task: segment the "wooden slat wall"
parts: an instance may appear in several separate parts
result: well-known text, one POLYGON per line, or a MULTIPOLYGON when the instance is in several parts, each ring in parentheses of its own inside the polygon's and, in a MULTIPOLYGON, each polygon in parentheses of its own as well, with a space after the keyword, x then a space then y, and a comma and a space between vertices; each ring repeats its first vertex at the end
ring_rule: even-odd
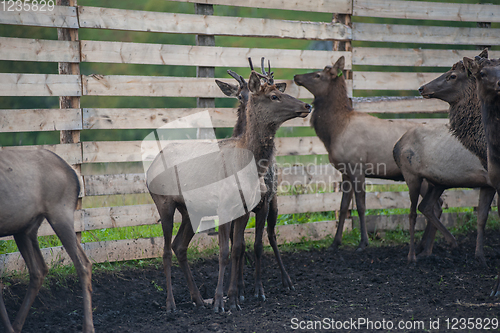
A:
MULTIPOLYGON (((169 33, 281 38, 327 41, 386 42, 394 43, 389 47, 354 47, 352 52, 197 46, 84 40, 73 42, 24 38, 0 37, 0 60, 79 63, 79 62, 239 68, 248 66, 246 57, 270 59, 274 68, 299 69, 320 69, 333 63, 341 56, 346 57, 346 69, 352 70, 354 66, 364 66, 362 72, 354 68, 352 80, 348 79, 348 93, 351 97, 359 90, 381 90, 412 91, 441 74, 417 71, 403 73, 382 71, 381 66, 440 67, 444 71, 464 56, 473 57, 480 51, 460 50, 463 45, 500 45, 500 29, 419 26, 410 21, 406 24, 379 24, 355 22, 350 27, 329 22, 309 22, 305 14, 303 22, 261 18, 243 18, 128 10, 109 8, 56 6, 52 12, 7 12, 0 10, 0 24, 79 29, 84 28, 169 33), (407 44, 449 44, 448 49, 410 48, 407 44), (398 48, 398 43, 404 43, 405 47, 398 48)), ((0 96, 173 96, 215 98, 224 97, 212 79, 118 75, 0 74, 0 96)), ((464 4, 385 0, 314 0, 306 1, 260 0, 173 0, 184 2, 342 14, 364 17, 479 22, 500 22, 500 5, 464 4)), ((206 110, 194 108, 156 109, 108 109, 82 105, 82 109, 58 109, 0 110, 0 132, 105 130, 116 129, 153 129, 182 117, 206 110)), ((31 149, 46 148, 55 152, 71 164, 141 162, 140 141, 126 142, 117 141, 14 147, 0 147, 0 149, 31 149)), ((75 231, 81 231, 158 223, 159 217, 153 204, 82 209, 76 212, 75 231)), ((448 104, 441 101, 418 98, 395 98, 361 99, 353 98, 353 107, 358 111, 382 114, 400 114, 409 113, 430 114, 447 112, 448 104)), ((106 175, 80 175, 83 196, 125 195, 146 193, 144 174, 123 173, 106 175)), ((85 248, 97 261, 152 257, 161 252, 161 239, 86 243, 85 248)), ((340 204, 340 192, 279 196, 279 213, 284 214, 337 210, 340 204)), ((339 173, 330 166, 317 166, 282 168, 279 178, 283 185, 337 184, 341 179, 339 173)), ((277 156, 326 155, 326 149, 317 137, 289 137, 276 139, 277 156)), ((369 192, 366 201, 368 209, 409 208, 408 192, 369 192)), ((444 207, 468 207, 477 205, 478 190, 449 190, 444 193, 444 207)), ((214 127, 232 127, 236 119, 236 108, 209 108, 214 127)), ((297 87, 289 78, 287 92, 293 96, 309 100, 313 97, 306 89, 297 87)), ((395 219, 404 225, 407 217, 377 217, 371 224, 395 226, 395 219)), ((284 127, 309 127, 307 118, 290 120, 284 127)), ((14 267, 20 267, 15 254, 1 257, 14 267)), ((446 119, 416 119, 409 119, 416 122, 445 123, 446 119)), ((384 180, 369 179, 370 184, 402 184, 384 180)), ((54 234, 45 222, 40 230, 40 235, 54 234)), ((53 248, 44 252, 61 255, 61 249, 53 248)), ((500 58, 500 51, 490 51, 490 58, 500 58)), ((233 83, 232 79, 223 78, 219 80, 233 83)))

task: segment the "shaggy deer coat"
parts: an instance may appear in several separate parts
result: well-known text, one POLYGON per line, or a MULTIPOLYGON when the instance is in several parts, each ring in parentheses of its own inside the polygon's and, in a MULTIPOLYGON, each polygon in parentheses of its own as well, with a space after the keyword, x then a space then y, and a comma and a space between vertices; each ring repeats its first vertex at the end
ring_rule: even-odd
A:
MULTIPOLYGON (((478 206, 477 237, 475 256, 478 261, 486 265, 483 248, 484 244, 484 230, 495 191, 492 187, 486 169, 486 141, 480 115, 480 104, 476 90, 476 80, 474 76, 470 75, 464 66, 462 60, 453 65, 451 69, 434 80, 420 87, 419 91, 424 98, 438 98, 449 103, 450 126, 437 126, 434 133, 428 128, 422 129, 426 134, 427 146, 418 146, 412 147, 412 154, 420 156, 424 159, 420 165, 409 165, 403 161, 405 172, 411 180, 412 186, 418 186, 414 178, 418 175, 422 178, 426 179, 440 189, 453 188, 453 184, 459 187, 470 187, 469 183, 471 176, 480 175, 476 179, 484 179, 484 184, 476 184, 480 189, 480 194, 478 206), (452 165, 446 160, 442 158, 443 154, 447 155, 451 151, 454 156, 451 160, 456 160, 456 156, 460 156, 462 161, 452 165), (461 147, 446 136, 455 136, 465 147, 461 147), (467 149, 476 156, 466 156, 460 149, 467 149), (483 168, 477 168, 475 158, 479 158, 483 168), (445 142, 450 144, 449 148, 445 146, 445 142)), ((413 138, 408 135, 406 139, 406 144, 419 141, 418 136, 423 137, 424 133, 418 133, 419 129, 416 129, 413 138)), ((424 200, 418 208, 427 215, 434 214, 424 206, 429 202, 424 200)), ((415 260, 414 253, 409 253, 409 260, 415 260)), ((487 57, 487 52, 483 51, 479 57, 487 57)), ((438 216, 431 216, 431 220, 438 221, 438 216)), ((395 158, 401 160, 402 156, 398 156, 395 149, 395 158)), ((410 221, 416 213, 412 211, 410 221)))

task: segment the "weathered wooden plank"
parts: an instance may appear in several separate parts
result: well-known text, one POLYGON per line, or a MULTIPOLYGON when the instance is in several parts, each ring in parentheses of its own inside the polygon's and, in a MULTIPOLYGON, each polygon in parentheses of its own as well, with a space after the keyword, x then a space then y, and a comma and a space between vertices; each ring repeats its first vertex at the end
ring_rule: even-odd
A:
MULTIPOLYGON (((119 129, 158 128, 172 121, 204 111, 208 110, 214 127, 233 127, 236 122, 237 117, 235 108, 190 108, 168 109, 128 109, 124 108, 118 109, 97 109, 85 108, 83 111, 83 125, 84 129, 119 129)), ((296 118, 283 123, 287 127, 309 127, 309 118, 296 118)))
MULTIPOLYGON (((110 142, 101 141, 101 142, 82 142, 83 156, 83 163, 98 163, 121 162, 135 162, 142 161, 141 150, 141 145, 142 141, 110 142)), ((275 142, 277 150, 277 156, 294 155, 310 155, 327 154, 323 144, 317 137, 290 137, 288 138, 276 138, 275 142)))
POLYGON ((47 27, 70 28, 78 29, 78 23, 76 7, 64 6, 54 6, 53 10, 49 11, 47 7, 45 11, 38 10, 36 11, 16 11, 18 10, 10 11, 7 10, 10 8, 6 1, 5 9, 4 11, 4 6, 0 6, 0 24, 21 25, 47 27))
POLYGON ((276 156, 297 155, 321 155, 328 154, 323 144, 319 138, 315 136, 316 137, 284 137, 275 139, 276 151, 276 156))
POLYGON ((270 60, 273 68, 296 68, 315 69, 333 63, 342 55, 346 58, 346 68, 351 69, 351 52, 273 49, 246 48, 204 46, 135 43, 96 41, 85 40, 81 42, 82 48, 82 61, 89 62, 147 64, 192 66, 229 67, 248 67, 248 57, 259 60, 262 56, 270 60))
MULTIPOLYGON (((111 75, 106 76, 98 75, 93 75, 89 76, 82 76, 83 84, 83 95, 106 96, 126 96, 187 97, 218 98, 228 98, 223 94, 213 78, 197 78, 175 77, 143 76, 133 76, 111 75)), ((297 98, 314 98, 305 88, 292 85, 292 80, 276 80, 280 82, 287 82, 287 93, 297 98)), ((225 78, 218 80, 233 84, 235 80, 225 78)))
MULTIPOLYGON (((93 175, 84 175, 85 192, 85 196, 116 195, 146 193, 148 192, 146 185, 144 173, 129 173, 131 174, 93 175)), ((278 166, 277 170, 279 186, 288 187, 298 185, 312 185, 317 184, 318 186, 325 187, 332 183, 342 181, 341 174, 329 164, 323 165, 314 165, 298 165, 290 166, 286 165, 278 166)), ((373 178, 367 178, 367 182, 368 186, 382 184, 388 185, 393 184, 404 184, 406 183, 373 178)))
MULTIPOLYGON (((407 214, 403 215, 370 215, 366 216, 366 224, 368 232, 373 232, 393 230, 401 229, 404 230, 409 230, 409 219, 407 214)), ((448 228, 457 225, 460 218, 464 218, 467 213, 443 213, 440 219, 444 226, 448 228)), ((415 230, 420 231, 424 230, 426 226, 426 217, 418 213, 416 223, 415 230)), ((381 237, 384 237, 382 233, 381 237)))
POLYGON ((353 108, 357 111, 371 113, 437 113, 448 112, 449 104, 443 101, 436 99, 410 98, 379 98, 371 99, 366 99, 358 100, 353 99, 353 108))
POLYGON ((126 10, 109 8, 87 7, 79 7, 79 20, 81 28, 93 28, 159 32, 189 34, 216 35, 288 38, 329 40, 333 39, 346 40, 351 39, 351 29, 347 26, 340 24, 311 22, 291 21, 268 19, 233 17, 215 16, 209 15, 205 16, 199 15, 126 10))
POLYGON ((81 96, 82 90, 81 91, 80 75, 75 75, 40 74, 20 74, 0 73, 0 96, 81 96))
POLYGON ((353 15, 358 16, 409 19, 434 20, 457 21, 486 22, 500 22, 500 6, 489 4, 469 4, 410 1, 378 0, 354 0, 353 7, 353 15))
POLYGON ((21 38, 16 38, 0 37, 0 60, 25 61, 65 62, 80 62, 79 51, 79 46, 78 42, 62 41, 21 38))
POLYGON ((77 143, 75 144, 65 144, 47 145, 13 146, 7 146, 1 147, 0 145, 0 150, 6 150, 10 149, 17 150, 24 150, 45 149, 49 150, 57 154, 69 164, 71 165, 78 164, 82 163, 81 148, 81 143, 77 143))
MULTIPOLYGON (((97 263, 161 257, 163 253, 164 242, 163 237, 156 237, 154 238, 144 238, 132 240, 121 240, 87 243, 81 245, 91 261, 97 263)), ((336 232, 337 225, 337 221, 326 221, 303 224, 277 226, 277 240, 278 244, 294 242, 300 242, 306 240, 318 240, 323 239, 336 232)), ((0 270, 3 272, 10 272, 14 271, 21 272, 25 271, 26 267, 24 261, 19 252, 0 255, 0 270)), ((42 249, 42 253, 45 261, 49 267, 56 265, 70 265, 71 261, 65 250, 61 247, 54 247, 42 249)), ((205 249, 216 248, 218 245, 217 235, 209 235, 205 233, 197 233, 193 238, 190 244, 190 248, 195 248, 201 251, 205 249)), ((255 229, 247 229, 245 232, 245 238, 247 242, 251 244, 254 240, 255 229)), ((351 220, 347 220, 343 230, 352 230, 352 225, 351 220)), ((265 245, 269 245, 267 239, 266 231, 264 231, 264 236, 263 240, 265 245)))
POLYGON ((460 45, 496 45, 500 44, 500 29, 447 27, 435 26, 396 25, 387 24, 353 23, 352 40, 357 41, 367 41, 386 42, 409 43, 440 44, 460 45))
POLYGON ((418 90, 419 87, 441 75, 441 73, 421 73, 399 72, 365 72, 357 71, 353 73, 353 89, 366 90, 418 90))
POLYGON ((0 109, 0 132, 17 132, 40 131, 78 130, 82 129, 82 109, 0 109))
POLYGON ((319 0, 297 1, 275 0, 171 0, 174 1, 217 5, 240 6, 255 8, 263 8, 287 10, 304 11, 331 13, 337 13, 352 14, 352 0, 319 0))
MULTIPOLYGON (((366 65, 389 66, 412 66, 443 67, 450 68, 455 63, 462 60, 464 56, 472 58, 480 53, 480 51, 470 50, 444 50, 422 49, 408 49, 386 48, 356 47, 353 50, 353 65, 366 65)), ((500 58, 500 51, 493 51, 489 50, 489 58, 500 58)))

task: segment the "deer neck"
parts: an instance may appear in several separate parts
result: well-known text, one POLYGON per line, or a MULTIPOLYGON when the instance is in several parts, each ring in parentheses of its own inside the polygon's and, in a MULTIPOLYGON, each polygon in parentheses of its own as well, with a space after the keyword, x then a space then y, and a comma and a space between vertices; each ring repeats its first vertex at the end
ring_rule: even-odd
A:
POLYGON ((475 79, 465 90, 462 96, 458 101, 450 103, 449 113, 451 130, 453 134, 465 147, 479 158, 485 168, 487 164, 487 146, 485 133, 481 117, 481 105, 476 92, 475 79))
POLYGON ((240 137, 240 146, 252 152, 256 162, 259 174, 265 174, 274 154, 274 141, 276 132, 281 124, 262 117, 263 114, 270 116, 272 112, 252 112, 254 111, 250 105, 247 106, 246 123, 246 129, 240 137))
POLYGON ((340 77, 330 83, 330 87, 327 94, 315 96, 315 98, 313 102, 314 108, 311 118, 311 125, 315 130, 318 136, 328 149, 338 136, 342 133, 345 128, 349 118, 353 114, 353 110, 347 94, 346 82, 344 78, 340 77))
POLYGON ((245 110, 246 108, 246 104, 240 103, 240 104, 237 111, 237 121, 233 129, 233 133, 232 135, 233 137, 237 137, 241 135, 245 132, 246 126, 246 114, 245 110))

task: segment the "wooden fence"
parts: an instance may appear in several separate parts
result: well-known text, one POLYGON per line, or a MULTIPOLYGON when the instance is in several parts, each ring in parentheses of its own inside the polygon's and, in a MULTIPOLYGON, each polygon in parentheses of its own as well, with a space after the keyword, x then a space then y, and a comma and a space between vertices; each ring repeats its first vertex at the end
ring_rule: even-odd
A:
MULTIPOLYGON (((0 96, 60 96, 60 109, 0 109, 0 132, 61 131, 61 144, 38 146, 0 147, 0 149, 31 149, 43 147, 56 152, 78 171, 82 185, 81 197, 146 193, 144 173, 95 174, 82 172, 82 164, 141 162, 140 141, 102 141, 80 142, 80 130, 153 129, 178 118, 208 109, 215 127, 232 127, 236 119, 234 108, 199 107, 195 108, 130 109, 96 108, 91 105, 82 105, 80 97, 88 96, 194 97, 205 100, 225 98, 211 77, 173 77, 157 76, 80 74, 80 63, 110 63, 234 68, 247 67, 247 57, 270 59, 274 68, 310 70, 323 68, 343 55, 346 59, 346 69, 353 71, 348 77, 349 94, 353 96, 358 91, 414 91, 421 85, 437 77, 440 73, 423 71, 419 68, 440 67, 443 72, 464 56, 474 56, 479 52, 466 46, 494 46, 491 57, 500 58, 500 29, 494 27, 500 22, 500 5, 459 4, 428 2, 384 0, 314 0, 306 1, 258 0, 174 0, 195 3, 197 7, 210 9, 214 6, 239 6, 304 12, 304 21, 145 11, 77 6, 77 0, 58 0, 53 11, 9 11, 0 6, 0 24, 22 26, 49 27, 58 30, 59 40, 0 37, 0 61, 59 62, 59 74, 0 73, 0 96), (201 36, 229 36, 304 40, 334 42, 333 50, 269 49, 211 46, 135 43, 120 41, 78 40, 81 29, 98 29, 170 34, 189 34, 201 36), (333 22, 312 22, 307 20, 314 12, 335 14, 344 19, 333 22), (439 21, 490 23, 474 27, 439 26, 439 21), (365 17, 399 19, 396 24, 368 23, 365 17), (381 69, 396 65, 402 72, 388 72, 381 69), (428 24, 415 25, 415 20, 430 20, 437 25, 428 24), (435 44, 446 45, 446 49, 435 49, 435 44)), ((107 228, 155 224, 159 220, 154 204, 78 209, 74 228, 79 232, 107 228)), ((355 110, 383 115, 416 116, 413 121, 446 123, 446 119, 429 119, 432 114, 446 112, 448 104, 435 100, 390 98, 372 100, 353 98, 355 110)), ((161 253, 163 239, 155 238, 87 243, 83 244, 89 256, 96 262, 155 257, 161 253)), ((279 214, 331 211, 339 208, 341 196, 339 192, 279 196, 279 214)), ((305 185, 319 181, 330 184, 340 182, 340 174, 327 164, 281 169, 281 180, 305 185)), ((312 137, 281 137, 276 140, 277 156, 326 155, 326 150, 318 138, 312 137)), ((369 192, 366 199, 367 209, 409 208, 408 192, 369 192)), ((444 193, 444 207, 472 207, 477 205, 478 193, 474 190, 451 190, 444 193)), ((392 228, 396 225, 406 226, 406 216, 379 216, 368 219, 372 229, 392 228)), ((287 93, 299 98, 308 99, 313 98, 308 91, 295 85, 289 77, 284 79, 288 84, 287 93)), ((23 266, 18 253, 2 255, 4 269, 16 269, 23 266)), ((55 261, 62 252, 61 248, 44 249, 47 261, 55 261)), ((285 123, 286 127, 308 127, 308 119, 296 119, 285 123)), ((43 225, 38 235, 49 235, 53 233, 49 225, 43 225)), ((388 182, 372 180, 376 185, 388 182)), ((233 80, 224 77, 218 79, 228 82, 233 80)))

